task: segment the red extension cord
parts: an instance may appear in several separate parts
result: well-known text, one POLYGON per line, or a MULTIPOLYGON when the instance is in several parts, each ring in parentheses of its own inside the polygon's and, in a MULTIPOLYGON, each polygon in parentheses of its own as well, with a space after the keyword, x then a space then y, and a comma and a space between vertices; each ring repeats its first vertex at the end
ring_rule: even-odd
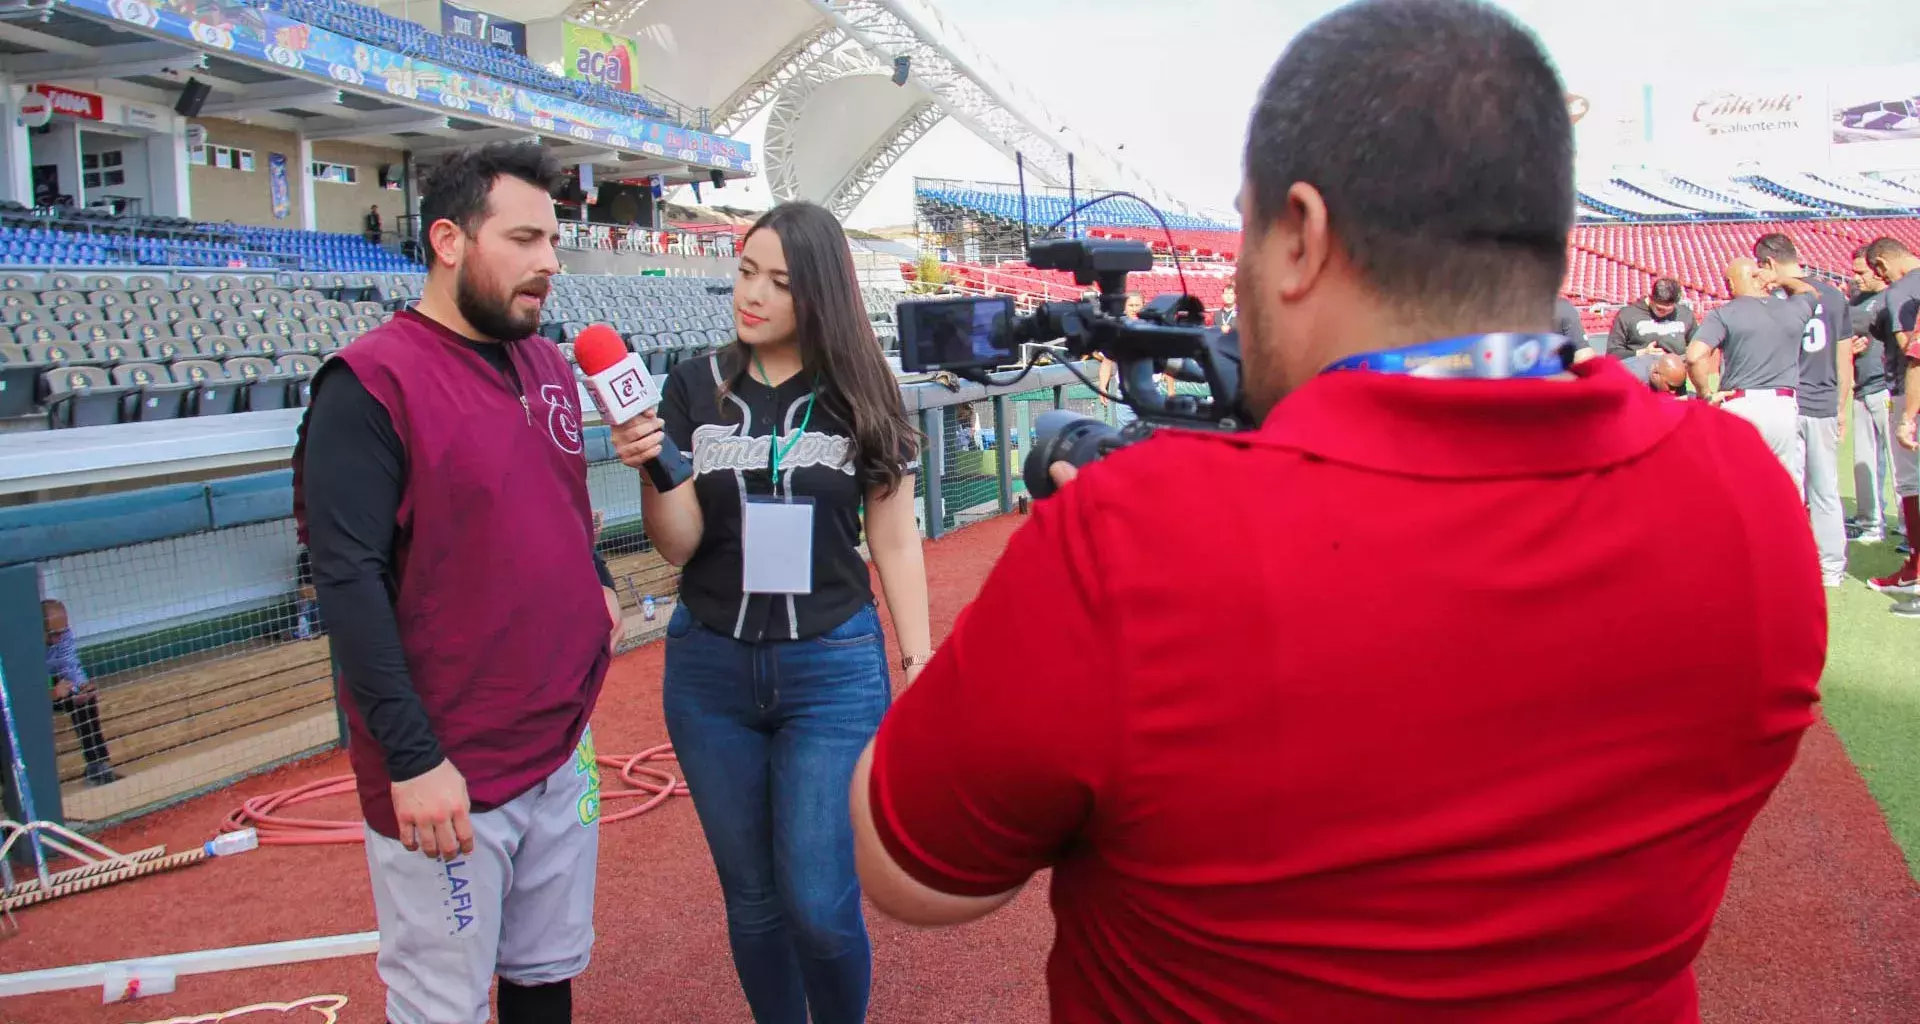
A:
MULTIPOLYGON (((257 831, 260 845, 309 845, 364 842, 363 822, 283 816, 280 811, 315 800, 356 793, 354 776, 346 775, 323 779, 286 790, 250 798, 226 818, 221 827, 222 832, 251 827, 257 831)), ((687 784, 669 771, 648 764, 676 760, 671 744, 662 744, 633 755, 602 755, 596 759, 602 770, 602 824, 632 819, 657 807, 676 795, 688 795, 687 784), (640 803, 611 814, 603 812, 607 804, 621 799, 638 799, 640 803), (610 790, 607 785, 617 779, 628 788, 610 790)))

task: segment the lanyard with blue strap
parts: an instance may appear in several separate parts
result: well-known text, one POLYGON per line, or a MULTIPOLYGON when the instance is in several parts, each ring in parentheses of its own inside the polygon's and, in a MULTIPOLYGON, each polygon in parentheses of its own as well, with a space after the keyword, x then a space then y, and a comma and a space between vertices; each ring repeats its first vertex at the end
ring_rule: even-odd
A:
POLYGON ((1563 352, 1570 344, 1559 334, 1494 333, 1454 337, 1405 347, 1353 355, 1330 365, 1325 372, 1363 370, 1438 379, 1500 379, 1555 376, 1566 372, 1568 361, 1563 352))

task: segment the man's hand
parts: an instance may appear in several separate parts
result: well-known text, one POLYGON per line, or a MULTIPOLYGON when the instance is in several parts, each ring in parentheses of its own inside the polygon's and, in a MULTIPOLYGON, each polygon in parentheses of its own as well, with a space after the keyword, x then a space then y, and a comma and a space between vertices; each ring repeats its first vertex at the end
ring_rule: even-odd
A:
POLYGON ((392 783, 391 790, 400 841, 405 848, 445 860, 474 851, 473 834, 469 818, 470 802, 464 778, 450 760, 443 760, 439 765, 420 776, 401 782, 392 783))
POLYGON ((1649 356, 1657 356, 1665 350, 1656 342, 1647 345, 1637 351, 1636 355, 1649 356))
POLYGON ((52 699, 56 701, 63 701, 72 695, 73 689, 71 682, 67 679, 61 678, 54 683, 51 690, 52 699))
POLYGON ((610 652, 617 652, 621 640, 625 638, 626 628, 623 611, 617 593, 611 588, 603 588, 603 593, 612 623, 609 645, 610 652))
POLYGON ((1716 391, 1707 397, 1711 405, 1717 406, 1721 405, 1727 398, 1727 392, 1716 391))
POLYGON ((1856 336, 1850 341, 1851 354, 1856 356, 1863 355, 1871 341, 1866 336, 1856 336))
POLYGON ((1063 487, 1077 478, 1079 470, 1073 464, 1063 461, 1055 461, 1049 465, 1049 476, 1056 487, 1063 487))
POLYGON ((1920 439, 1916 439, 1917 425, 1916 418, 1909 416, 1902 419, 1897 430, 1897 438, 1902 447, 1910 451, 1920 450, 1920 439))
POLYGON ((617 455, 621 462, 631 468, 639 469, 659 455, 664 437, 664 423, 655 410, 649 410, 623 424, 612 427, 611 436, 617 455))

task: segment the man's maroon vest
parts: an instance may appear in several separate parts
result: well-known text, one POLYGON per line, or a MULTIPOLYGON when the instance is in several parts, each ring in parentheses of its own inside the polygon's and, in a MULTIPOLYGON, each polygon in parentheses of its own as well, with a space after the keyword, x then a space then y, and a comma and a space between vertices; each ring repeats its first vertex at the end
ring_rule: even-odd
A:
MULTIPOLYGON (((338 352, 369 393, 386 409, 405 448, 407 477, 398 517, 396 618, 412 681, 444 751, 465 777, 475 812, 498 807, 533 787, 573 755, 608 669, 610 623, 593 559, 591 514, 575 376, 554 344, 538 336, 507 344, 521 391, 446 328, 409 310, 338 352)), ((392 837, 397 832, 385 763, 343 683, 338 694, 350 727, 349 753, 365 818, 374 830, 392 837)), ((304 502, 296 463, 296 511, 304 537, 304 502)))

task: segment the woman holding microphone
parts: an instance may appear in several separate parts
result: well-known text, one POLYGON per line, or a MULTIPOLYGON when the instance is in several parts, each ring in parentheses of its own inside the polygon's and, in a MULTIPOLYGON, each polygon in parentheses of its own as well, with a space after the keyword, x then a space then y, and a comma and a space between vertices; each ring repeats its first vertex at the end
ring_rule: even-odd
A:
POLYGON ((833 215, 816 205, 789 202, 767 212, 745 236, 734 293, 737 342, 708 357, 681 363, 670 373, 659 409, 614 429, 621 461, 637 469, 658 454, 662 431, 693 459, 692 482, 661 494, 641 474, 645 530, 665 559, 684 568, 678 605, 668 623, 664 688, 665 720, 723 885, 732 953, 745 995, 757 1024, 851 1024, 866 1019, 872 958, 854 864, 847 791, 855 763, 890 704, 889 663, 866 565, 858 549, 862 528, 884 588, 909 684, 931 656, 926 580, 914 505, 915 435, 861 302, 846 238, 833 215))

